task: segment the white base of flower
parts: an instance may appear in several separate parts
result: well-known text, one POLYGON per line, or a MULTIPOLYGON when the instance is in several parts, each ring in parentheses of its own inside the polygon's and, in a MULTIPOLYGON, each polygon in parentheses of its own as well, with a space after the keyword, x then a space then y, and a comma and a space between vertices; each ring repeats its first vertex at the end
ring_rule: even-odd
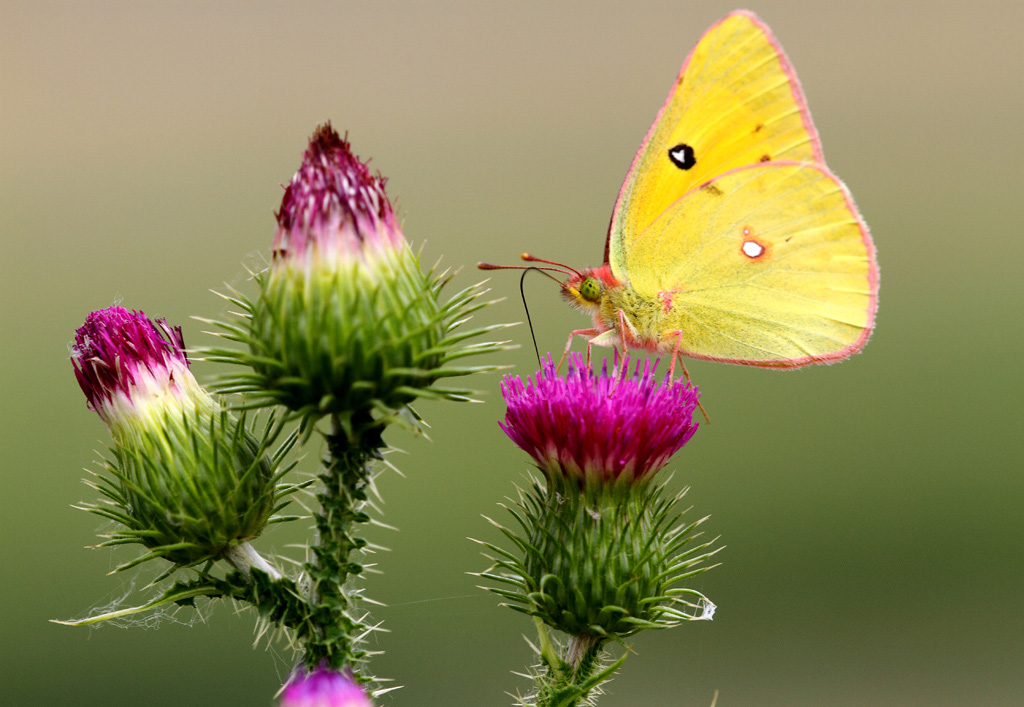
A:
POLYGON ((281 573, 268 563, 247 541, 228 548, 223 555, 225 559, 248 579, 251 575, 251 569, 258 569, 266 573, 272 579, 276 580, 282 577, 281 573))

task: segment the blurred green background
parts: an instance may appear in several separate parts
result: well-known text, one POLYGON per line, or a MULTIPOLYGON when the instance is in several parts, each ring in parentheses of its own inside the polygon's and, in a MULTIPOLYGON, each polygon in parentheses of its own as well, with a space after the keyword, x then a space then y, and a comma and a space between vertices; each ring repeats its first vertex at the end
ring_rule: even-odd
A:
MULTIPOLYGON (((223 605, 128 629, 58 627, 47 619, 80 617, 128 594, 136 602, 144 581, 105 574, 126 556, 90 550, 98 519, 68 506, 91 495, 79 480, 107 439, 99 419, 87 410, 67 359, 68 343, 88 312, 118 302, 183 324, 190 345, 211 342, 191 315, 219 316, 224 306, 209 289, 245 284, 245 265, 267 254, 280 198, 315 125, 329 118, 388 179, 409 239, 423 246, 424 260, 462 269, 456 284, 475 282, 477 260, 513 263, 522 250, 576 265, 599 264, 609 215, 626 169, 688 51, 708 26, 734 7, 720 2, 572 3, 64 3, 7 1, 0 5, 0 334, 3 470, 0 474, 0 703, 15 705, 268 705, 292 663, 283 644, 253 646, 253 617, 223 605)), ((718 689, 718 705, 1024 705, 1024 549, 1021 396, 1024 106, 1020 44, 1024 15, 1020 3, 764 2, 751 5, 775 31, 799 72, 830 164, 854 193, 877 243, 883 280, 877 330, 865 353, 837 366, 779 373, 695 361, 689 368, 714 419, 674 461, 674 485, 691 484, 689 500, 727 546, 720 567, 695 581, 720 607, 714 621, 641 636, 601 705, 708 705, 718 689)), ((373 535, 393 551, 377 556, 383 575, 369 577, 367 594, 389 605, 373 613, 392 632, 376 636, 374 669, 405 687, 380 700, 382 706, 503 705, 528 682, 512 674, 530 662, 528 619, 501 608, 464 573, 487 566, 468 536, 497 540, 481 513, 501 518, 500 503, 523 478, 527 459, 497 429, 504 410, 495 374, 472 382, 485 393, 483 405, 421 404, 433 441, 392 436, 408 454, 394 458, 407 477, 384 473, 385 520, 401 529, 373 535)), ((561 304, 551 284, 538 277, 526 283, 541 349, 557 349, 584 318, 561 304)), ((484 322, 522 320, 516 275, 497 273, 491 286, 509 301, 482 314, 484 322)), ((536 368, 525 326, 512 331, 523 348, 506 356, 519 374, 536 368)), ((268 551, 296 541, 302 533, 274 531, 257 543, 268 551)), ((319 449, 311 445, 303 466, 312 469, 319 449)))

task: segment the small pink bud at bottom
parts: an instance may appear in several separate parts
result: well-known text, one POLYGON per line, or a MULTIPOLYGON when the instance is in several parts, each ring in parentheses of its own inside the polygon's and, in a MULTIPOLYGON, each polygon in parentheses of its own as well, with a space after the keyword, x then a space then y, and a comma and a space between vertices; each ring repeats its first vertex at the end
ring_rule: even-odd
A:
POLYGON ((348 672, 335 670, 322 666, 310 672, 301 667, 295 671, 283 691, 280 707, 372 707, 372 703, 364 691, 348 672))

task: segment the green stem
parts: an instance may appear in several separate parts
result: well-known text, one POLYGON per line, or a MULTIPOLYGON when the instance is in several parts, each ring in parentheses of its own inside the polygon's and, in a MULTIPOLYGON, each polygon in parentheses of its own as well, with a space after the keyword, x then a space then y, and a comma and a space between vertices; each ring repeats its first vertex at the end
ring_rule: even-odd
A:
POLYGON ((364 567, 350 558, 351 553, 366 546, 366 540, 354 534, 355 527, 370 520, 363 510, 372 478, 372 464, 380 458, 383 441, 370 413, 366 411, 344 419, 332 416, 330 433, 326 434, 327 452, 321 477, 322 487, 317 495, 320 509, 314 514, 318 536, 312 548, 312 557, 305 567, 311 582, 309 597, 309 629, 302 638, 305 651, 304 662, 310 669, 323 663, 334 669, 347 667, 357 671, 366 654, 355 646, 370 628, 356 616, 353 595, 344 588, 348 578, 361 573, 364 567))
POLYGON ((600 651, 601 637, 594 635, 585 634, 572 637, 566 651, 566 661, 584 680, 592 673, 596 659, 600 651))
POLYGON ((587 634, 571 637, 563 658, 553 650, 553 645, 547 637, 546 629, 538 622, 541 640, 541 656, 547 667, 546 674, 537 676, 538 689, 534 704, 538 707, 576 707, 585 701, 596 687, 610 678, 621 665, 625 656, 605 668, 601 669, 601 659, 606 638, 587 634))

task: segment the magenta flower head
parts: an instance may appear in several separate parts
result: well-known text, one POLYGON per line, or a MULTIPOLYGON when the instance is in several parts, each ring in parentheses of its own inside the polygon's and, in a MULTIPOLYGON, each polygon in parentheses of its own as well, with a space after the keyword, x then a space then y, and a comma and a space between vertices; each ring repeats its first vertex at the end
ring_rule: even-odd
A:
POLYGON ((550 356, 531 380, 506 375, 501 388, 508 407, 502 429, 521 448, 530 454, 545 477, 521 492, 518 507, 510 509, 522 532, 500 528, 522 553, 521 557, 486 542, 495 565, 482 575, 504 586, 492 589, 513 607, 596 648, 605 640, 620 639, 645 628, 663 628, 687 620, 711 618, 714 607, 700 592, 675 586, 680 581, 708 568, 701 563, 714 552, 709 541, 693 543, 700 520, 682 524, 676 506, 683 494, 670 494, 653 477, 693 435, 698 426, 692 419, 699 392, 685 382, 656 381, 652 363, 636 363, 630 375, 625 365, 610 375, 607 363, 600 374, 593 374, 580 355, 573 354, 567 374, 559 375, 550 356))
MULTIPOLYGON (((571 478, 583 482, 633 481, 648 478, 658 472, 698 429, 693 417, 699 395, 698 390, 682 381, 658 383, 650 361, 637 361, 632 375, 609 374, 606 361, 600 376, 592 373, 580 354, 572 352, 566 376, 559 376, 550 355, 533 379, 506 375, 500 388, 507 405, 505 421, 499 424, 512 441, 529 454, 546 476, 571 478)), ((628 370, 628 357, 622 370, 628 370)))
POLYGON ((328 123, 317 130, 311 139, 302 163, 286 189, 277 217, 278 226, 274 237, 273 258, 275 266, 336 267, 335 263, 354 258, 367 258, 406 247, 406 241, 385 191, 385 178, 370 173, 368 166, 352 153, 350 143, 338 135, 328 123))
POLYGON ((221 390, 251 394, 256 405, 283 405, 308 423, 330 414, 342 422, 371 426, 394 419, 417 397, 465 400, 468 392, 436 387, 439 378, 465 375, 485 368, 450 365, 455 358, 502 348, 497 343, 463 347, 462 340, 485 333, 490 328, 453 332, 481 303, 475 301, 482 291, 474 287, 460 293, 447 303, 439 304, 439 294, 448 277, 422 272, 416 253, 408 246, 385 190, 385 181, 352 153, 350 144, 327 123, 313 134, 298 170, 288 184, 277 217, 271 266, 256 277, 261 292, 255 302, 238 295, 230 300, 244 311, 242 320, 220 325, 225 338, 246 344, 248 351, 217 349, 207 352, 211 360, 243 364, 252 370, 223 380, 221 390))
POLYGON ((372 707, 372 703, 360 685, 353 680, 349 673, 321 666, 310 672, 306 671, 301 667, 296 670, 283 691, 279 707, 372 707))
MULTIPOLYGON (((221 557, 233 547, 261 533, 276 502, 275 467, 279 461, 264 454, 266 446, 198 384, 189 368, 180 329, 161 319, 154 324, 143 313, 113 307, 91 313, 76 334, 71 361, 90 408, 98 413, 111 433, 113 457, 102 464, 104 470, 91 485, 105 497, 105 501, 85 508, 124 526, 103 545, 141 543, 151 551, 141 559, 163 557, 176 564, 187 565, 221 557)), ((119 569, 138 563, 133 560, 119 569)))
POLYGON ((87 399, 89 408, 96 411, 112 433, 118 434, 135 419, 148 417, 155 409, 163 407, 213 407, 213 400, 197 383, 190 370, 180 327, 171 327, 164 318, 152 323, 142 312, 131 312, 119 306, 90 313, 82 327, 77 330, 71 358, 76 377, 87 399))

